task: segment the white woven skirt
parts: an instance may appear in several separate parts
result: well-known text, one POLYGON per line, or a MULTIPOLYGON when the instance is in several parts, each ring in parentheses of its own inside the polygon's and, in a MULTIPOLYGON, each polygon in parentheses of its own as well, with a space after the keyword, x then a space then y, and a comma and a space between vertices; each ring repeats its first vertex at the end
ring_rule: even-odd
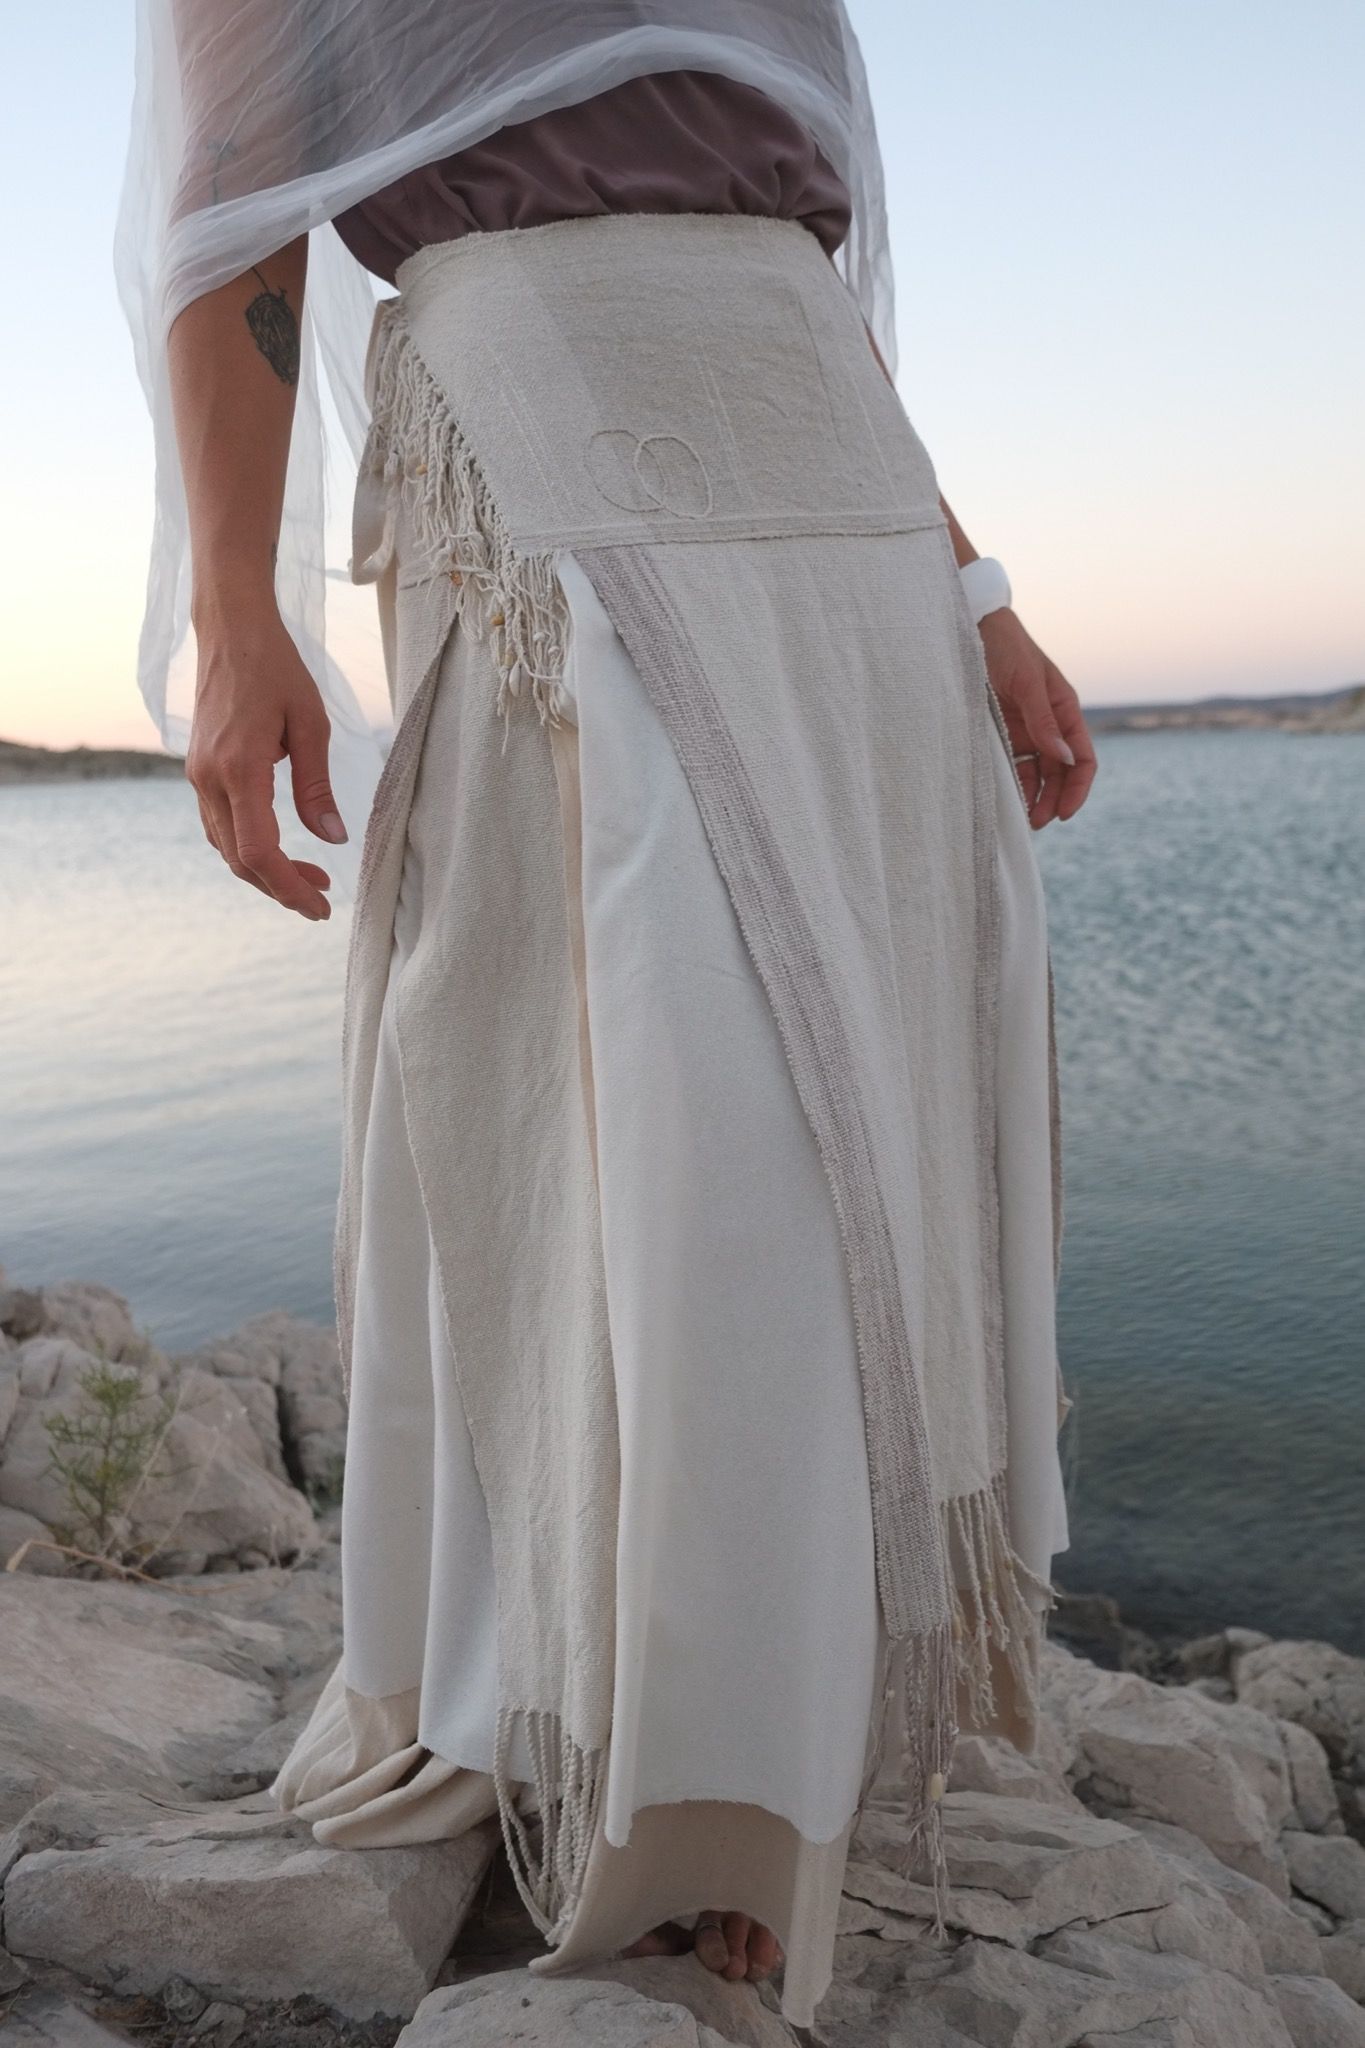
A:
MULTIPOLYGON (((846 1269, 827 1181, 765 998, 672 744, 590 584, 567 555, 560 570, 570 609, 569 721, 553 735, 567 874, 582 906, 576 964, 583 1014, 581 1082, 595 1143, 621 1452, 614 1699, 606 1792, 587 1881, 570 1930, 542 1967, 560 1969, 613 1952, 667 1916, 688 1919, 703 1907, 748 1911, 775 1928, 787 1954, 783 2011, 807 2025, 830 1976, 841 1877, 873 1725, 880 1640, 864 1421, 846 1269)), ((490 1815, 497 1690, 496 1602, 488 1517, 457 1382, 407 1123, 401 1052, 386 997, 365 1156, 343 1527, 344 1657, 274 1786, 279 1802, 313 1820, 318 1839, 360 1847, 446 1837, 490 1815)), ((1068 1539, 1056 1449, 1046 1039, 1046 943, 1039 873, 1016 782, 996 736, 1002 914, 999 1167, 1011 1434, 1010 1501, 1015 1548, 1041 1574, 1068 1539)), ((420 926, 434 790, 418 787, 394 929, 391 993, 420 926)))

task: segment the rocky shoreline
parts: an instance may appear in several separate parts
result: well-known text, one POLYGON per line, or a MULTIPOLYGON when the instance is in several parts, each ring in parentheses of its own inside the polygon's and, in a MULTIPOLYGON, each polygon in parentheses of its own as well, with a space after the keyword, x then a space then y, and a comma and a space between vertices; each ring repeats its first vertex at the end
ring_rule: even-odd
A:
MULTIPOLYGON (((690 1957, 617 1963, 569 1980, 539 1979, 524 1966, 542 1948, 505 1874, 491 1827, 456 1842, 365 1852, 329 1849, 272 1807, 266 1789, 338 1654, 341 1620, 337 1534, 345 1419, 332 1333, 274 1313, 177 1359, 156 1350, 115 1293, 84 1283, 7 1290, 0 1282, 0 1846, 0 2043, 10 2048, 496 2048, 778 2048, 794 2039, 767 1992, 718 1982, 690 1957)), ((986 1737, 963 1738, 945 1805, 953 1893, 947 1943, 937 1947, 894 1809, 874 1804, 863 1818, 849 1866, 834 1982, 811 2039, 837 2048, 1289 2048, 1365 2048, 1365 1659, 1234 1628, 1153 1654, 1105 1602, 1064 1602, 1044 1658, 1045 1725, 1033 1757, 986 1737), (1093 1637, 1104 1664, 1065 1647, 1093 1637)))

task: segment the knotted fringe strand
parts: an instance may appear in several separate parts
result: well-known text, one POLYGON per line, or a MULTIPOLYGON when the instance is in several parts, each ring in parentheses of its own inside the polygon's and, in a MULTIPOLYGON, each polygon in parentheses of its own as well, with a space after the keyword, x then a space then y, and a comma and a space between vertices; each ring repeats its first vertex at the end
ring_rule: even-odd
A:
POLYGON ((538 1929, 552 1945, 561 1938, 580 1897, 605 1779, 606 1749, 586 1751, 568 1736, 558 1715, 503 1707, 499 1711, 496 1725, 493 1781, 508 1861, 517 1890, 538 1929), (512 1740, 518 1726, 526 1738, 532 1764, 531 1786, 540 1814, 540 1844, 537 1850, 515 1799, 521 1780, 514 1781, 509 1770, 512 1740))
POLYGON ((500 675, 495 710, 504 720, 504 747, 513 703, 525 691, 544 723, 561 721, 569 613, 552 554, 522 554, 514 547, 477 460, 414 341, 399 307, 386 311, 376 345, 371 424, 362 461, 368 471, 397 493, 408 516, 418 567, 449 576, 457 591, 457 619, 475 637, 489 642, 500 675))
POLYGON ((923 1877, 925 1864, 933 1895, 935 1940, 943 1940, 950 1890, 941 1804, 950 1777, 962 1701, 974 1726, 987 1726, 997 1713, 992 1654, 1005 1658, 1019 1703, 1031 1718, 1038 1712, 1034 1650, 1042 1616, 1025 1595, 1033 1594, 1044 1613, 1056 1604, 1053 1588, 1025 1564, 1010 1545, 1005 1475, 1001 1473, 977 1493, 953 1497, 941 1505, 951 1622, 947 1627, 884 1642, 874 1740, 863 1778, 859 1807, 867 1802, 883 1762, 898 1689, 900 1693, 900 1729, 906 1770, 905 1799, 908 1823, 904 1874, 923 1877))

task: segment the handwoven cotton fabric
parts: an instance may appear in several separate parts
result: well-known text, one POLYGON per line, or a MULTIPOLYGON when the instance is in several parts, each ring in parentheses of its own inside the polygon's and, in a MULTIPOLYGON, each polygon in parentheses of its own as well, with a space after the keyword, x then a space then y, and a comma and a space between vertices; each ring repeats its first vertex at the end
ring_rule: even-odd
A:
MULTIPOLYGON (((1003 1718, 1026 1744, 1055 1498, 1034 1523, 1024 1557, 1012 1529, 1011 1409, 1038 1408, 1038 1329, 1031 1334, 1032 1392, 1011 1397, 1001 1259, 1031 1264, 1033 1303, 1046 1305, 1057 1233, 1002 1228, 998 1139, 1001 999, 1000 724, 952 556, 931 463, 872 358, 857 310, 814 241, 793 224, 684 215, 571 222, 427 249, 400 267, 400 298, 378 312, 368 371, 375 416, 357 498, 356 575, 381 578, 400 721, 367 837, 347 981, 345 1170, 336 1244, 342 1358, 351 1359, 365 1150, 409 821, 442 835, 440 903, 422 906, 398 1024, 410 1135, 474 1463, 488 1508, 496 1602, 497 1719, 491 1775, 523 1894, 553 1941, 572 1924, 607 1790, 622 1667, 617 1545, 622 1446, 602 1247, 602 1117, 585 1114, 582 1000, 563 854, 555 730, 568 711, 569 610, 559 571, 569 554, 593 585, 683 771, 822 1166, 843 1259, 864 1432, 875 1583, 886 1647, 872 1734, 895 1701, 912 1820, 942 1881, 938 1810, 958 1720, 1003 1718), (530 1786, 545 1825, 538 1843, 526 1835, 518 1786, 530 1786), (458 687, 443 657, 457 627, 458 687)), ((1046 1026, 1038 1046, 1043 1215, 1057 1186, 1046 1026)), ((1044 1411, 1055 1424, 1055 1359, 1044 1332, 1044 1411)))

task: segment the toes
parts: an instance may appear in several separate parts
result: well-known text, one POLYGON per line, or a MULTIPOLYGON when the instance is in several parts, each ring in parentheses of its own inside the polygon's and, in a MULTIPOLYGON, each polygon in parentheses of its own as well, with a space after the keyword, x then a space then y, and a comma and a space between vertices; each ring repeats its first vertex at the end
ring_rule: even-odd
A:
POLYGON ((725 1972, 730 1956, 729 1946, 719 1916, 705 1916, 698 1920, 694 1934, 694 1950, 699 1960, 709 1969, 718 1973, 725 1972))
POLYGON ((767 1927, 754 1923, 748 1942, 747 1953, 747 1974, 750 1980, 757 1981, 772 1975, 782 1961, 782 1951, 776 1935, 767 1927))
POLYGON ((753 1923, 747 1915, 731 1913, 725 1915, 723 1925, 729 1955, 723 1974, 731 1981, 737 1981, 745 1976, 748 1970, 748 1944, 753 1923))
POLYGON ((698 1958, 707 1968, 733 1982, 745 1979, 756 1981, 770 1976, 782 1963, 782 1950, 774 1932, 742 1913, 708 1913, 699 1917, 693 1933, 693 1946, 698 1958))

